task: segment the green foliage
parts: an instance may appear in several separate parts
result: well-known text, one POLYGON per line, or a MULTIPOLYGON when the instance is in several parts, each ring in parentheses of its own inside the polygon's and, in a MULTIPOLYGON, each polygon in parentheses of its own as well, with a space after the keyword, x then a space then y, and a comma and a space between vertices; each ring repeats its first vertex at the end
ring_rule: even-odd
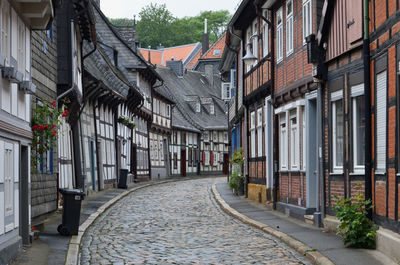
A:
POLYGON ((237 172, 232 173, 232 174, 229 179, 229 187, 234 191, 237 193, 243 182, 243 176, 237 172))
POLYGON ((152 3, 143 8, 139 13, 140 19, 137 24, 137 32, 141 47, 147 48, 149 46, 155 48, 160 44, 166 47, 174 46, 198 42, 202 42, 202 36, 204 32, 204 19, 207 18, 208 22, 208 31, 210 34, 210 43, 215 42, 224 32, 230 20, 231 16, 227 10, 215 11, 202 11, 199 15, 192 17, 175 18, 167 8, 165 4, 156 4, 152 3))
POLYGON ((118 123, 119 122, 132 129, 133 128, 137 125, 127 117, 123 115, 120 115, 118 119, 118 123))
POLYGON ((62 117, 66 117, 68 113, 66 105, 62 104, 61 108, 58 109, 56 99, 49 103, 42 99, 40 103, 36 105, 36 107, 32 112, 31 126, 32 130, 33 137, 32 142, 32 147, 31 164, 33 173, 37 173, 37 166, 39 162, 40 155, 41 155, 55 147, 58 134, 57 130, 60 125, 62 125, 62 117))
POLYGON ((133 19, 123 18, 109 18, 109 21, 115 26, 134 26, 134 21, 133 19))
POLYGON ((243 148, 239 148, 239 150, 237 150, 237 151, 233 153, 232 158, 230 162, 233 164, 237 164, 242 165, 244 161, 243 152, 243 148))
MULTIPOLYGON (((336 216, 341 223, 339 226, 339 231, 337 234, 342 236, 344 244, 348 247, 375 248, 375 241, 376 231, 378 228, 372 221, 367 218, 367 211, 372 209, 371 200, 365 201, 362 194, 360 192, 353 200, 353 202, 351 198, 342 199, 338 200, 337 205, 333 208, 337 212, 336 216)), ((334 199, 339 199, 336 195, 334 199)))

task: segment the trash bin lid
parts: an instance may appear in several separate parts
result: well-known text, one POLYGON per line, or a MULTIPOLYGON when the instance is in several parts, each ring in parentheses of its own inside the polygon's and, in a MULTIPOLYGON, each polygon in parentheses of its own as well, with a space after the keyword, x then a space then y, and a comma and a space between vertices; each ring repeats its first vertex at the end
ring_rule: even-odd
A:
POLYGON ((85 194, 82 190, 78 189, 69 189, 61 188, 63 189, 59 189, 60 193, 65 194, 78 195, 85 196, 85 194))

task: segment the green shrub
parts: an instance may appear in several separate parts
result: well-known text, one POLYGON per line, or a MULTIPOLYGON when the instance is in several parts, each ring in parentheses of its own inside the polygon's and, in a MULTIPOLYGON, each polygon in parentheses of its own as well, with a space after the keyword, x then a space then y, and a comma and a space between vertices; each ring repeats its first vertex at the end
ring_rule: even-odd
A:
MULTIPOLYGON (((375 241, 376 231, 378 228, 367 216, 367 211, 372 209, 371 200, 364 200, 363 196, 360 192, 352 201, 351 198, 342 199, 338 200, 337 205, 333 208, 337 212, 336 216, 341 223, 339 226, 339 230, 337 234, 342 236, 344 243, 346 247, 375 248, 375 241)), ((338 198, 336 195, 335 197, 337 200, 338 198)))
POLYGON ((243 180, 243 176, 242 176, 238 173, 236 172, 232 174, 229 179, 229 187, 236 192, 238 192, 239 189, 243 180))

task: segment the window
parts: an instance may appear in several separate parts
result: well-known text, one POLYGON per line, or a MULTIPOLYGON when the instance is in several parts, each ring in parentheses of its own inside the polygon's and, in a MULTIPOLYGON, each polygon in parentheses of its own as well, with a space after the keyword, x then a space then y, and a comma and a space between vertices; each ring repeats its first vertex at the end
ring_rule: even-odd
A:
POLYGON ((189 159, 188 164, 189 165, 187 166, 192 167, 192 148, 189 148, 188 161, 189 159))
POLYGON ((22 20, 19 20, 18 23, 18 64, 18 68, 21 73, 24 73, 25 71, 25 57, 26 59, 25 53, 26 49, 25 44, 25 35, 26 37, 25 30, 25 26, 22 20))
POLYGON ((162 139, 159 144, 159 156, 161 161, 164 161, 163 145, 162 139))
POLYGON ((153 144, 153 140, 150 140, 150 157, 152 161, 154 158, 154 153, 153 144))
POLYGON ((46 152, 46 170, 47 174, 53 174, 53 148, 52 148, 46 152))
POLYGON ((215 108, 213 104, 211 104, 210 107, 210 114, 213 115, 215 114, 215 108))
POLYGON ((280 62, 283 58, 283 15, 282 6, 277 12, 277 27, 276 31, 277 37, 276 35, 277 42, 276 47, 277 45, 277 62, 280 62))
POLYGON ((7 61, 9 58, 9 20, 10 12, 9 8, 8 1, 3 1, 1 2, 2 6, 2 44, 1 51, 3 56, 6 57, 7 61))
MULTIPOLYGON (((246 42, 246 47, 245 45, 246 55, 247 53, 248 44, 249 44, 251 40, 251 27, 247 29, 247 32, 246 37, 247 35, 246 42)), ((250 64, 246 64, 246 68, 247 72, 250 71, 251 67, 251 65, 250 64)), ((250 51, 253 52, 253 48, 251 44, 250 51)))
POLYGON ((196 102, 196 111, 198 114, 201 110, 201 106, 199 102, 196 102))
POLYGON ((288 0, 286 3, 286 55, 290 55, 293 51, 293 2, 292 0, 288 0))
MULTIPOLYGON (((256 58, 258 59, 258 37, 253 37, 252 40, 253 53, 256 58)), ((253 35, 257 36, 258 34, 258 25, 257 20, 256 20, 253 25, 253 35)), ((253 65, 253 66, 257 64, 258 62, 258 60, 256 60, 253 65)))
POLYGON ((209 141, 209 136, 208 131, 205 131, 203 135, 204 141, 207 142, 209 141))
POLYGON ((222 99, 226 100, 231 98, 230 89, 230 83, 222 83, 221 86, 221 91, 222 99))
POLYGON ((235 69, 231 69, 230 76, 230 93, 229 98, 233 97, 235 95, 236 81, 237 81, 236 76, 236 71, 235 69))
POLYGON ((177 169, 178 160, 177 155, 177 153, 174 153, 174 169, 177 169))
POLYGON ((170 105, 167 105, 166 109, 167 107, 166 112, 167 117, 170 117, 170 105))
POLYGON ((263 155, 262 150, 263 152, 262 137, 262 119, 263 121, 262 112, 262 108, 259 108, 257 112, 257 145, 258 151, 257 153, 258 157, 262 157, 263 155))
POLYGON ((213 56, 220 56, 221 52, 221 50, 219 49, 215 49, 213 52, 213 56))
POLYGON ((287 170, 287 134, 286 117, 286 113, 282 113, 279 118, 280 124, 280 135, 279 133, 280 139, 280 146, 279 150, 280 154, 280 166, 281 170, 287 170))
POLYGON ((154 155, 154 159, 157 160, 158 160, 159 156, 158 158, 158 141, 156 140, 154 140, 153 145, 154 155))
POLYGON ((217 142, 218 140, 218 132, 214 131, 213 134, 213 142, 217 142))
POLYGON ((291 169, 298 169, 299 161, 299 134, 297 116, 297 109, 294 109, 290 111, 290 157, 291 169))
POLYGON ((5 142, 4 149, 5 147, 4 160, 4 167, 2 167, 4 171, 4 175, 5 199, 5 213, 8 214, 13 213, 14 196, 14 149, 13 144, 5 142))
POLYGON ((364 171, 365 165, 365 120, 364 97, 363 95, 364 91, 364 84, 359 84, 351 88, 352 103, 353 117, 353 126, 352 130, 353 138, 353 160, 354 172, 359 171, 364 171))
POLYGON ((376 80, 377 84, 376 85, 376 107, 376 132, 377 136, 376 137, 377 141, 376 146, 376 167, 377 171, 382 171, 382 172, 386 171, 386 123, 387 107, 386 103, 387 97, 387 80, 386 71, 385 71, 377 75, 376 80))
POLYGON ((251 157, 254 158, 256 156, 255 151, 255 112, 253 112, 255 111, 251 112, 251 116, 250 120, 251 124, 250 130, 251 136, 251 146, 250 144, 251 150, 251 157))
POLYGON ((210 165, 210 152, 207 152, 206 150, 205 155, 205 165, 208 165, 206 166, 210 165))
MULTIPOLYGON (((268 55, 269 51, 269 26, 264 20, 263 25, 263 55, 264 57, 268 55)), ((265 11, 265 17, 269 18, 268 17, 268 11, 265 11)))
POLYGON ((342 97, 342 91, 338 91, 339 98, 333 96, 334 93, 332 93, 332 133, 332 145, 333 167, 333 171, 342 171, 343 169, 344 135, 343 136, 344 128, 343 106, 342 97))
POLYGON ((306 37, 310 35, 312 32, 312 9, 311 0, 303 0, 303 44, 306 44, 306 37))

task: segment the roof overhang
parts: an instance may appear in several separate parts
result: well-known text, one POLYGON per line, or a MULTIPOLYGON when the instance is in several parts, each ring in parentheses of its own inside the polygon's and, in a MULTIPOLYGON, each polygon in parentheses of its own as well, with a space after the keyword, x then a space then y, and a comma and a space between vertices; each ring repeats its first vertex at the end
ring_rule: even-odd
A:
POLYGON ((263 4, 262 8, 269 9, 278 1, 276 0, 268 0, 263 4))
POLYGON ((54 17, 54 9, 55 5, 59 5, 60 0, 54 1, 56 0, 12 0, 11 3, 18 13, 22 16, 24 20, 31 29, 36 30, 44 30, 49 28, 52 21, 54 17))

